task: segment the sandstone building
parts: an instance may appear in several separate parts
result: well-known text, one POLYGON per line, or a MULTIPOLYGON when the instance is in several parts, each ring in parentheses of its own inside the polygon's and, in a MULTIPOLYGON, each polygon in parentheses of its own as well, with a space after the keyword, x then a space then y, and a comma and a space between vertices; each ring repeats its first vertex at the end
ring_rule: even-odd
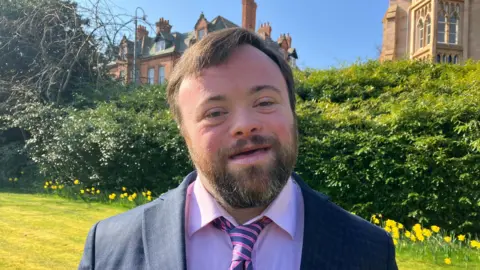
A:
POLYGON ((480 0, 390 0, 389 7, 383 19, 383 43, 380 57, 381 61, 407 58, 431 61, 442 63, 461 63, 468 59, 480 60, 480 0))
MULTIPOLYGON (((137 39, 137 82, 141 84, 155 84, 164 83, 169 76, 176 62, 187 48, 210 33, 216 31, 227 28, 239 27, 234 23, 223 17, 218 16, 209 21, 202 13, 194 23, 191 31, 183 33, 172 31, 172 26, 168 20, 161 18, 156 23, 156 32, 154 37, 150 37, 146 27, 140 26, 136 29, 137 39)), ((272 28, 269 23, 262 24, 259 29, 255 29, 256 23, 256 13, 257 5, 255 0, 242 0, 242 27, 256 32, 265 40, 281 52, 289 63, 295 68, 295 62, 298 57, 295 48, 292 47, 292 37, 288 34, 281 34, 279 38, 275 41, 271 38, 272 28)), ((119 46, 118 58, 107 66, 113 76, 127 83, 133 81, 133 52, 134 46, 133 41, 129 40, 124 36, 119 46)))

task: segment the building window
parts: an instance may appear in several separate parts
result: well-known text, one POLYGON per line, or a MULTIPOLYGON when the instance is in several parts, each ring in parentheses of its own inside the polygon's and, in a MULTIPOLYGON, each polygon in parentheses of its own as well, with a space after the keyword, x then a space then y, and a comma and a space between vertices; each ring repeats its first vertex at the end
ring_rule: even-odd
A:
POLYGON ((198 40, 200 40, 204 37, 202 36, 205 36, 205 29, 202 29, 198 30, 198 40))
POLYGON ((447 56, 444 54, 442 58, 444 59, 442 59, 444 64, 445 63, 447 62, 447 56))
POLYGON ((429 45, 431 42, 431 22, 430 18, 427 18, 426 23, 426 43, 429 45))
POLYGON ((448 29, 449 33, 449 37, 448 42, 451 44, 458 44, 458 19, 456 15, 452 15, 449 20, 449 25, 448 29))
POLYGON ((418 25, 419 41, 419 48, 423 48, 424 46, 424 27, 423 22, 424 21, 420 20, 418 25))
POLYGON ((165 49, 165 40, 159 40, 158 42, 157 40, 156 47, 156 52, 158 52, 165 49))
POLYGON ((441 62, 441 55, 439 54, 437 54, 436 62, 439 63, 441 62))
POLYGON ((438 24, 438 35, 437 39, 439 43, 445 43, 446 24, 446 17, 442 14, 439 15, 438 24))
POLYGON ((459 56, 455 55, 453 61, 454 64, 458 64, 458 57, 459 56))
POLYGON ((159 66, 158 71, 159 74, 158 79, 159 84, 163 84, 165 80, 165 67, 163 66, 159 66))
POLYGON ((154 83, 154 68, 149 68, 148 71, 148 83, 151 85, 155 84, 154 83))

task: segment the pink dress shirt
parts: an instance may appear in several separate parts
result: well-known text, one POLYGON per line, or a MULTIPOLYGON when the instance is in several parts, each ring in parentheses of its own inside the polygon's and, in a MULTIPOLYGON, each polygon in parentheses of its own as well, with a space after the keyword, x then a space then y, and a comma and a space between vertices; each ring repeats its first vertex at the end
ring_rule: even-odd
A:
MULTIPOLYGON (((304 228, 303 199, 300 188, 291 177, 280 194, 262 214, 245 223, 246 224, 252 223, 261 217, 266 216, 273 220, 260 234, 252 252, 253 270, 291 270, 300 269, 304 228)), ((188 270, 228 270, 232 257, 232 245, 228 234, 214 227, 210 222, 222 215, 237 227, 238 223, 218 204, 204 187, 198 178, 188 187, 186 202, 186 253, 188 270)))

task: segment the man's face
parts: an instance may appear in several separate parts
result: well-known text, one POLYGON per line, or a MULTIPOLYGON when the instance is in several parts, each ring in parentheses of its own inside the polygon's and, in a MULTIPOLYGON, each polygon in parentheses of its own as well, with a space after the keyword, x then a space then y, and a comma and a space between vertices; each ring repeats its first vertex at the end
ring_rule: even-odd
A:
POLYGON ((206 187, 219 202, 233 208, 265 207, 272 202, 284 186, 294 166, 297 155, 297 127, 290 107, 287 86, 280 70, 270 58, 254 47, 247 45, 237 49, 225 64, 205 69, 199 77, 187 77, 181 84, 177 100, 182 119, 182 133, 185 138, 191 157, 206 187))

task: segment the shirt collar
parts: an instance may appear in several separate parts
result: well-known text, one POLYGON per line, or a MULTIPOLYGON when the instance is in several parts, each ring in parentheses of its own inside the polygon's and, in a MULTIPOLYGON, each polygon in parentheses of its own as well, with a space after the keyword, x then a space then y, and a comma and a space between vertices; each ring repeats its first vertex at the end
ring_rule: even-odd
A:
MULTIPOLYGON (((198 177, 194 183, 191 192, 191 201, 188 216, 189 214, 188 234, 190 238, 195 232, 201 229, 212 221, 221 216, 226 218, 236 226, 238 225, 234 219, 220 206, 209 192, 205 188, 198 177)), ((290 235, 293 239, 296 231, 297 211, 296 202, 297 190, 293 180, 290 176, 285 186, 275 200, 267 207, 263 213, 247 222, 245 224, 249 224, 264 216, 269 217, 273 222, 290 235)))

